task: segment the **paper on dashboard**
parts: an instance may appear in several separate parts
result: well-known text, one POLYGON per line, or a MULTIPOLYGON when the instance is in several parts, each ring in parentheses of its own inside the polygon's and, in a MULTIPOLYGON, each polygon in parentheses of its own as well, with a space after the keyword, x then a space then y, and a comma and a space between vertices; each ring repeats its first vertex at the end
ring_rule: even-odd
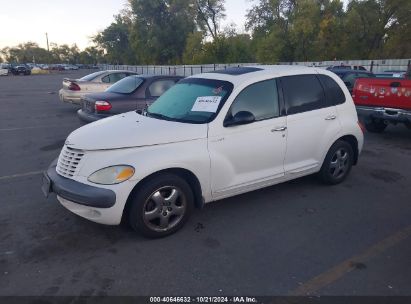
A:
POLYGON ((220 104, 222 97, 220 96, 202 96, 197 98, 195 102, 191 111, 194 112, 207 112, 216 113, 220 104))

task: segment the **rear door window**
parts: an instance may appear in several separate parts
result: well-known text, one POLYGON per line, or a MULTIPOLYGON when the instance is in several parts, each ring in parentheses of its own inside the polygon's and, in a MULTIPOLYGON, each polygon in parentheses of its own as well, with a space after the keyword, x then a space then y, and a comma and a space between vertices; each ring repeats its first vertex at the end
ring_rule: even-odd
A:
POLYGON ((113 84, 122 79, 126 77, 128 75, 125 73, 112 73, 114 74, 110 74, 102 78, 102 82, 106 83, 110 83, 113 84))
POLYGON ((175 85, 176 81, 171 79, 162 79, 154 81, 150 86, 149 85, 148 92, 151 97, 159 97, 162 95, 169 89, 173 86, 175 85))
POLYGON ((323 88, 316 75, 297 75, 282 77, 281 81, 287 113, 289 115, 305 112, 327 107, 330 106, 325 101, 325 97, 323 88))

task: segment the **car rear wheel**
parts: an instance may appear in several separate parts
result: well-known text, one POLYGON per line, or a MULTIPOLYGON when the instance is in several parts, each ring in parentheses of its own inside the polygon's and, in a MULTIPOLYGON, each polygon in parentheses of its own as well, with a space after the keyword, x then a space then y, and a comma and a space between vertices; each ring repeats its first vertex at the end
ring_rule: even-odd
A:
POLYGON ((131 206, 128 217, 129 223, 134 230, 147 237, 156 238, 167 236, 177 231, 185 225, 193 209, 194 203, 194 198, 192 190, 186 181, 178 176, 173 174, 162 174, 154 177, 143 184, 132 198, 131 206))
POLYGON ((327 154, 321 169, 319 175, 322 181, 327 184, 333 185, 338 184, 344 181, 348 175, 351 170, 353 164, 354 156, 353 150, 350 144, 345 141, 339 140, 332 146, 327 154))
POLYGON ((383 121, 377 120, 372 119, 371 121, 365 123, 365 128, 366 126, 367 131, 374 133, 381 133, 385 130, 387 126, 383 121))

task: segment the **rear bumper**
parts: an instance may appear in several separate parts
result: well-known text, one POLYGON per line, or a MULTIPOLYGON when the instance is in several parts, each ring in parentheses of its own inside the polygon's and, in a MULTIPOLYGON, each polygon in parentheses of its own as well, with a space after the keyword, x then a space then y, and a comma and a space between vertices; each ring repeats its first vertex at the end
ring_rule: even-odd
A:
POLYGON ((57 160, 53 162, 45 173, 50 180, 50 190, 55 193, 60 197, 66 200, 83 206, 106 209, 113 207, 116 202, 116 195, 114 191, 107 189, 99 188, 88 185, 69 179, 62 177, 56 173, 57 160))
POLYGON ((74 104, 79 105, 81 105, 81 102, 82 94, 78 93, 68 92, 67 90, 61 89, 59 92, 59 97, 62 102, 74 104))
POLYGON ((356 107, 358 115, 366 120, 375 119, 381 120, 389 122, 400 123, 411 123, 411 110, 398 109, 392 108, 376 107, 358 106, 356 107))
POLYGON ((77 111, 78 116, 80 119, 81 120, 88 123, 92 122, 105 118, 110 117, 110 115, 97 114, 93 113, 89 113, 81 109, 77 111))

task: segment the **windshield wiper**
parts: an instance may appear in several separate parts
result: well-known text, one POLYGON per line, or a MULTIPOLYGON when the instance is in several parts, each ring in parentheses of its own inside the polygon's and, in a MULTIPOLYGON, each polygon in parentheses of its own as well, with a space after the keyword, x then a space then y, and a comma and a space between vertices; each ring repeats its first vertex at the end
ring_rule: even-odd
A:
POLYGON ((154 113, 147 111, 146 112, 146 116, 159 119, 164 120, 171 121, 175 121, 174 119, 162 114, 158 113, 154 113))
POLYGON ((145 116, 146 116, 163 120, 176 122, 183 123, 200 124, 203 122, 199 122, 194 120, 181 119, 168 117, 168 116, 158 113, 154 113, 147 111, 145 112, 145 116))

